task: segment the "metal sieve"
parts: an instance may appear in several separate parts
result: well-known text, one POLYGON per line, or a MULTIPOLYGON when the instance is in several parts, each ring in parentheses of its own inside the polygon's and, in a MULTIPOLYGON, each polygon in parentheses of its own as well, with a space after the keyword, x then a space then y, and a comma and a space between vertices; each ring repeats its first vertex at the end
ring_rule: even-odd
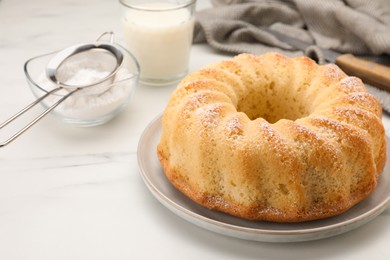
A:
POLYGON ((69 47, 57 53, 48 63, 45 70, 47 78, 58 86, 33 102, 2 123, 0 125, 0 130, 13 121, 50 95, 62 89, 67 89, 69 92, 39 115, 20 130, 14 134, 4 142, 0 143, 0 147, 4 147, 22 134, 46 115, 70 96, 75 93, 83 89, 99 85, 99 89, 110 86, 113 81, 116 74, 123 62, 123 54, 118 48, 114 46, 114 36, 113 32, 104 32, 92 43, 80 44, 69 47), (88 84, 77 85, 69 81, 78 71, 80 67, 97 71, 107 71, 106 75, 96 79, 88 84), (100 42, 101 38, 106 35, 110 35, 110 39, 108 43, 100 42))

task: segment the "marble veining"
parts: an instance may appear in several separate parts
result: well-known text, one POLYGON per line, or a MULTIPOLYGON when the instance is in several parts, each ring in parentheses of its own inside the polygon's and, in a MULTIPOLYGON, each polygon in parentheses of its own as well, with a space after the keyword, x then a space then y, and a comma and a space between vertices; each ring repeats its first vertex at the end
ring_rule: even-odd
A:
POLYGON ((82 167, 92 165, 103 165, 108 163, 121 162, 125 162, 125 157, 129 157, 130 155, 135 156, 135 153, 102 153, 100 154, 72 155, 60 156, 54 157, 50 156, 44 157, 22 158, 4 160, 0 160, 2 163, 2 169, 8 173, 16 173, 28 171, 44 171, 53 169, 57 169, 73 167, 82 167))

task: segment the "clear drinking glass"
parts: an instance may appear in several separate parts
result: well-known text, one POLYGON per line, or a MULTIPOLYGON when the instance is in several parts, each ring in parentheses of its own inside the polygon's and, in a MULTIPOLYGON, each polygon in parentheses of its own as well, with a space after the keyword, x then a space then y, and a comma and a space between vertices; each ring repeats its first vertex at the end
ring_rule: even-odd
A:
POLYGON ((119 0, 123 8, 122 22, 125 39, 125 46, 130 52, 134 54, 140 65, 141 70, 140 81, 149 85, 162 85, 174 82, 182 78, 188 72, 189 57, 193 34, 195 5, 196 0, 157 0, 153 1, 143 0, 119 0))

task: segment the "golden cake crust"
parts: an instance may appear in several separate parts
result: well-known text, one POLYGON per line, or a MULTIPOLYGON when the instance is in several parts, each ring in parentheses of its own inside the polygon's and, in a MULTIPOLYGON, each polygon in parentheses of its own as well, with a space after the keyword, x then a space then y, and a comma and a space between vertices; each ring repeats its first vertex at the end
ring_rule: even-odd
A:
POLYGON ((194 201, 206 207, 247 219, 283 222, 295 222, 319 219, 340 214, 365 198, 373 191, 386 160, 385 136, 381 116, 381 108, 378 100, 366 91, 360 79, 346 76, 336 65, 318 65, 307 57, 289 58, 274 52, 258 56, 246 54, 239 55, 230 60, 210 65, 185 77, 172 95, 163 115, 162 136, 157 148, 158 157, 167 177, 176 188, 194 201))

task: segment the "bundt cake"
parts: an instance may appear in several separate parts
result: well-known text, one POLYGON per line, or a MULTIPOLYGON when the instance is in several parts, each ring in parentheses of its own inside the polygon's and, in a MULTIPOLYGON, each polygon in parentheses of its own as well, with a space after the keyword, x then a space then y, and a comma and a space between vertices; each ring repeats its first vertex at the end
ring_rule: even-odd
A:
POLYGON ((348 76, 334 64, 319 65, 307 57, 289 58, 277 53, 268 53, 258 56, 242 54, 229 60, 210 65, 186 76, 173 93, 163 114, 161 138, 157 148, 158 156, 166 176, 175 187, 194 201, 206 207, 247 219, 283 222, 298 222, 324 218, 340 214, 365 198, 373 191, 386 160, 385 134, 381 119, 381 107, 377 99, 368 93, 360 79, 348 76))

